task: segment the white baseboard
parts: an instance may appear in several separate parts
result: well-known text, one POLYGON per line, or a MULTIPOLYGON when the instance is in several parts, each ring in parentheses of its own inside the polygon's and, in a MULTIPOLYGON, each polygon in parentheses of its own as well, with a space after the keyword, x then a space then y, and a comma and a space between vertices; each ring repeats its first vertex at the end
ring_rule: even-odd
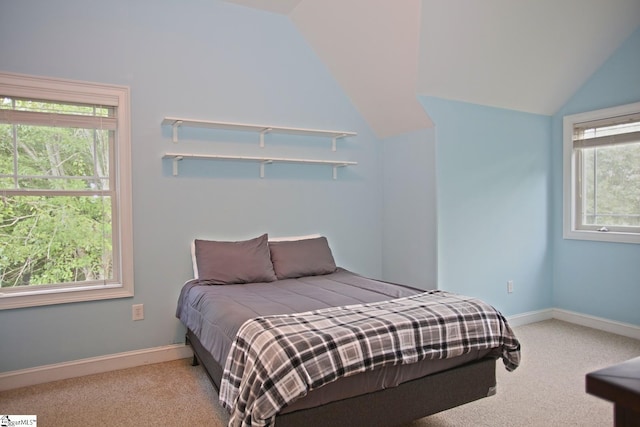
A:
POLYGON ((554 308, 524 313, 506 317, 511 326, 520 326, 545 320, 556 319, 620 335, 640 340, 640 326, 616 321, 561 309, 554 308))
POLYGON ((561 309, 553 308, 553 318, 564 321, 604 331, 632 338, 640 340, 640 326, 611 320, 561 309))
POLYGON ((191 347, 182 344, 164 346, 114 354, 54 364, 19 370, 0 373, 0 391, 82 376, 145 365, 192 357, 191 347))
POLYGON ((553 318, 553 309, 545 309, 543 310, 533 311, 507 317, 507 320, 511 326, 519 326, 551 319, 553 318))

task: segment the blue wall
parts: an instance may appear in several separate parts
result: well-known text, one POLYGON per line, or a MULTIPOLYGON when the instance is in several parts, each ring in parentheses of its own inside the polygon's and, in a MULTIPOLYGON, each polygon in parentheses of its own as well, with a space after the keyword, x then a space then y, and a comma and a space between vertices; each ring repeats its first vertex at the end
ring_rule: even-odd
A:
POLYGON ((421 98, 422 104, 435 123, 437 180, 438 288, 479 297, 492 304, 507 316, 546 308, 551 306, 551 261, 549 247, 549 204, 550 168, 549 163, 550 117, 543 116, 430 97, 421 98), (507 294, 507 280, 514 280, 514 293, 507 294))
POLYGON ((127 85, 131 88, 135 287, 135 298, 0 311, 0 372, 182 342, 184 330, 173 314, 181 285, 192 276, 189 247, 192 238, 244 239, 266 232, 280 236, 320 232, 328 237, 338 264, 371 277, 381 277, 381 211, 380 142, 287 17, 211 0, 189 1, 187 6, 171 1, 26 0, 0 3, 0 71, 127 85), (180 144, 171 143, 170 128, 159 125, 165 116, 355 131, 359 135, 339 142, 337 152, 330 151, 330 139, 267 135, 265 149, 258 148, 258 134, 182 129, 180 144), (178 177, 171 176, 171 162, 160 160, 164 152, 180 150, 226 154, 265 155, 328 159, 336 158, 357 161, 359 165, 338 170, 339 180, 331 180, 331 167, 296 165, 266 165, 266 179, 259 179, 258 165, 184 160, 178 177), (145 304, 145 321, 131 321, 131 304, 145 304))
POLYGON ((434 128, 429 128, 383 139, 382 163, 383 169, 383 232, 382 251, 383 278, 391 282, 408 284, 423 289, 435 289, 437 285, 437 248, 435 146, 434 128))
POLYGON ((555 307, 640 326, 640 245, 562 239, 562 116, 627 104, 640 101, 640 27, 566 104, 553 118, 552 149, 553 193, 553 248, 554 258, 553 281, 553 300, 555 307))

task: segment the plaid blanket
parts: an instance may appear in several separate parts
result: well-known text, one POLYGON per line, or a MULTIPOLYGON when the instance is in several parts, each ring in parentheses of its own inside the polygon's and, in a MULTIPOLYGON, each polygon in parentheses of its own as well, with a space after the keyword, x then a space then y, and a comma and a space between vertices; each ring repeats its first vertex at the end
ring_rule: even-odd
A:
POLYGON ((459 356, 473 349, 499 348, 507 370, 512 371, 518 366, 520 358, 520 345, 503 316, 491 306, 477 299, 441 291, 429 291, 417 295, 381 302, 323 309, 304 313, 259 317, 245 322, 239 330, 227 360, 222 379, 219 396, 221 404, 231 412, 229 426, 274 426, 276 413, 282 408, 312 390, 337 379, 386 365, 409 364, 425 359, 441 359, 459 356))

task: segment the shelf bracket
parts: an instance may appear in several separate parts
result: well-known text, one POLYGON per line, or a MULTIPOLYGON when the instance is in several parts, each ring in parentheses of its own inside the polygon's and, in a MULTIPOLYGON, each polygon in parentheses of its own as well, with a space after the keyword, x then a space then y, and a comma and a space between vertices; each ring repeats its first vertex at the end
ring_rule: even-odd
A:
POLYGON ((177 120, 172 124, 173 132, 173 142, 176 143, 178 142, 178 129, 182 124, 183 123, 181 120, 177 120))
POLYGON ((270 132, 271 130, 272 132, 272 128, 266 128, 261 131, 260 132, 260 147, 263 148, 265 147, 264 138, 265 134, 270 132))
POLYGON ((173 158, 173 176, 178 176, 178 162, 184 159, 183 158, 182 156, 177 156, 173 158))
POLYGON ((337 149, 337 143, 336 145, 337 140, 345 137, 349 135, 345 134, 339 134, 341 135, 336 135, 332 137, 332 151, 334 151, 334 153, 337 149))
POLYGON ((264 178, 265 164, 270 164, 274 161, 270 160, 265 160, 260 162, 260 178, 264 178))
POLYGON ((334 164, 333 167, 333 179, 336 180, 337 180, 337 169, 340 168, 348 166, 348 164, 334 164))

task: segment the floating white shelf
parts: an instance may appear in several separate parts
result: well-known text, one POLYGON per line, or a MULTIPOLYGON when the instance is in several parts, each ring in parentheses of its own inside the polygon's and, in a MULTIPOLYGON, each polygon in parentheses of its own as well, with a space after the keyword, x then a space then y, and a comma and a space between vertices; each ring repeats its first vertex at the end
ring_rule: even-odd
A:
POLYGON ((315 164, 318 165, 328 165, 333 167, 333 179, 337 179, 337 168, 356 165, 358 162, 337 160, 326 160, 306 159, 290 158, 268 157, 238 156, 225 155, 205 154, 179 153, 165 153, 163 158, 173 159, 173 175, 178 176, 178 162, 184 159, 224 160, 239 161, 247 161, 260 163, 260 177, 264 179, 264 164, 279 163, 315 164))
POLYGON ((336 151, 336 140, 358 134, 355 132, 298 128, 274 126, 270 125, 248 124, 192 119, 169 117, 165 117, 161 125, 171 125, 173 128, 173 142, 178 143, 178 127, 183 126, 244 131, 259 132, 260 136, 260 147, 264 147, 264 135, 267 133, 274 133, 330 137, 332 140, 332 151, 336 151))

